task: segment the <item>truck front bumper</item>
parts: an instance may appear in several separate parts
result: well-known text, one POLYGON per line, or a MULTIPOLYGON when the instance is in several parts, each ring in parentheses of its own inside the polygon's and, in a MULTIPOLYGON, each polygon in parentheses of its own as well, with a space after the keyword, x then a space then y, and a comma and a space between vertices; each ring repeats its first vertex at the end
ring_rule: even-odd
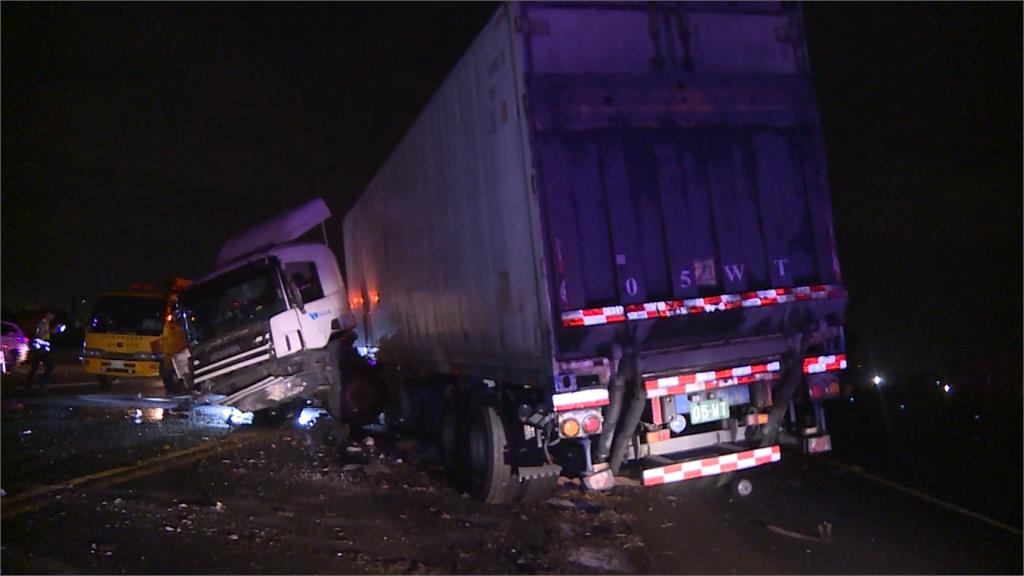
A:
POLYGON ((125 377, 159 377, 161 361, 125 360, 115 360, 98 357, 86 357, 83 361, 84 371, 89 374, 125 377))
POLYGON ((244 412, 252 412, 281 405, 299 397, 311 397, 319 387, 320 381, 313 375, 306 372, 287 376, 269 376, 226 397, 221 404, 235 407, 244 412))

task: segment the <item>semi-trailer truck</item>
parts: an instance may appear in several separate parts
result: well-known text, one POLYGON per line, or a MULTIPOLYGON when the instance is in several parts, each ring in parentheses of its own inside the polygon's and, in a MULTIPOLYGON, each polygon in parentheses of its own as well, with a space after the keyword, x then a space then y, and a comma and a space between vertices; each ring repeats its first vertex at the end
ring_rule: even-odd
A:
POLYGON ((501 4, 345 216, 343 230, 350 307, 356 316, 359 350, 372 352, 389 386, 388 417, 437 437, 446 466, 482 501, 505 502, 546 495, 560 474, 578 474, 590 488, 607 488, 627 462, 647 486, 725 474, 780 460, 783 439, 795 440, 809 453, 831 449, 822 403, 841 394, 837 375, 846 365, 843 325, 846 301, 834 239, 824 151, 799 7, 786 3, 525 3, 501 4))

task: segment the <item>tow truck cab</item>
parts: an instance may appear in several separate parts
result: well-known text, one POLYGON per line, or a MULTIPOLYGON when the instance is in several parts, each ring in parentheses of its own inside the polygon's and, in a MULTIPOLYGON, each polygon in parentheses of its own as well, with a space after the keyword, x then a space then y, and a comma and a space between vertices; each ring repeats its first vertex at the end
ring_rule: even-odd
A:
POLYGON ((135 377, 161 377, 169 390, 177 391, 177 383, 172 379, 169 358, 186 346, 183 332, 171 313, 178 293, 189 285, 191 281, 174 276, 161 291, 149 283, 135 283, 130 290, 101 293, 93 307, 83 343, 83 366, 86 373, 94 375, 102 386, 109 386, 114 378, 135 377))

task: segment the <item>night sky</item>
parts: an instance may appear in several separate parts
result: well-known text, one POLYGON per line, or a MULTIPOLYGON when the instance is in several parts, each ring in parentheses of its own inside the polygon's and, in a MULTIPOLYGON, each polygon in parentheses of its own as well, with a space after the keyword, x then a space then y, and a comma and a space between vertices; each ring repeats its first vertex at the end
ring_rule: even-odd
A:
MULTIPOLYGON (((198 277, 209 270, 219 245, 232 233, 317 195, 326 198, 337 216, 331 225, 333 247, 340 251, 340 218, 494 9, 490 4, 100 4, 5 4, 2 8, 2 291, 5 310, 39 303, 66 307, 73 294, 90 297, 97 291, 176 276, 198 277)), ((807 4, 804 15, 829 165, 838 247, 852 306, 847 320, 853 355, 895 370, 925 370, 962 363, 1020 358, 1022 314, 1022 16, 1020 3, 898 4, 807 4)))

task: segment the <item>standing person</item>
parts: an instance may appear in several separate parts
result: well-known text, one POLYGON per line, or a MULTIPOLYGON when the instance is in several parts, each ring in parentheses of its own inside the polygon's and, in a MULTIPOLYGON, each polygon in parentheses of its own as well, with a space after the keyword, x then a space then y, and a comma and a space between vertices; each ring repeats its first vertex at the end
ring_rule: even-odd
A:
POLYGON ((45 363, 45 369, 41 385, 50 385, 54 364, 51 356, 50 343, 50 337, 58 329, 53 325, 54 314, 50 311, 46 311, 43 317, 38 323, 31 343, 30 358, 31 368, 25 386, 26 393, 31 390, 32 383, 40 363, 45 363))

